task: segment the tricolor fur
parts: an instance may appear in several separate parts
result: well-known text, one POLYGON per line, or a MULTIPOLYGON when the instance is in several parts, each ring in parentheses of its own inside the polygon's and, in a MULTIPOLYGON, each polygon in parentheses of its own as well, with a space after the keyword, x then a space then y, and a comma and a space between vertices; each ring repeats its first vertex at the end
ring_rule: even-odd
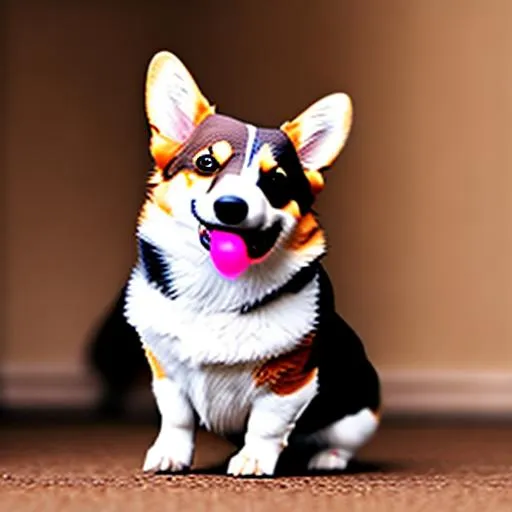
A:
POLYGON ((140 336, 153 374, 153 389, 162 418, 161 430, 143 465, 148 470, 182 470, 191 466, 197 422, 220 434, 243 435, 242 449, 229 461, 228 472, 235 475, 273 475, 283 448, 301 444, 317 447, 309 463, 311 469, 341 469, 376 429, 380 387, 376 373, 368 361, 359 338, 336 313, 330 282, 319 261, 326 251, 325 235, 311 208, 324 183, 323 173, 340 153, 351 127, 352 105, 346 94, 333 94, 318 101, 293 120, 276 129, 259 128, 215 112, 179 59, 167 52, 159 52, 150 63, 146 82, 146 112, 151 131, 150 149, 155 164, 148 181, 147 197, 140 213, 137 232, 139 255, 127 287, 125 314, 140 336), (226 278, 216 265, 214 251, 225 251, 223 239, 240 244, 247 265, 236 278, 226 278))

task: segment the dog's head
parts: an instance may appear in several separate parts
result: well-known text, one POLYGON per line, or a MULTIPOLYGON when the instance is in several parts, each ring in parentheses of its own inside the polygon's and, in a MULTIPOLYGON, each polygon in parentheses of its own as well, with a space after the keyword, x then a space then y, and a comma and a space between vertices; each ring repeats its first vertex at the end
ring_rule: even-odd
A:
MULTIPOLYGON (((279 255, 301 254, 315 256, 324 251, 324 237, 311 210, 316 196, 324 186, 323 171, 330 166, 345 144, 351 126, 352 106, 348 96, 340 93, 327 96, 313 104, 292 121, 286 122, 278 129, 259 128, 217 113, 198 88, 193 78, 179 59, 167 52, 160 52, 154 56, 149 66, 146 85, 146 111, 151 131, 151 152, 155 165, 150 177, 148 199, 141 214, 140 223, 151 221, 151 216, 166 217, 187 232, 185 244, 196 246, 222 276, 233 279, 279 255)), ((168 246, 180 244, 180 240, 170 240, 168 246)))

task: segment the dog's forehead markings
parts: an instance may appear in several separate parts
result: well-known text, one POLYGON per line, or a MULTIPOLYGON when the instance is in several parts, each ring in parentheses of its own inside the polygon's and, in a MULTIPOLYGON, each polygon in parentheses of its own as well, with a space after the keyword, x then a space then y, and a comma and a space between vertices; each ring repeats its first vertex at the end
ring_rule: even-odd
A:
POLYGON ((258 153, 259 166, 262 172, 268 172, 274 169, 278 166, 277 162, 273 154, 272 149, 268 143, 264 143, 258 153))
POLYGON ((194 157, 210 148, 221 153, 220 158, 225 157, 229 159, 223 172, 240 172, 242 165, 248 136, 246 128, 244 123, 232 118, 218 114, 215 114, 208 117, 200 124, 186 143, 174 162, 172 164, 170 175, 184 168, 190 168, 193 164, 194 157))
POLYGON ((221 174, 243 174, 250 179, 257 181, 261 167, 277 161, 278 155, 285 153, 291 148, 287 146, 288 139, 281 130, 270 128, 259 128, 231 117, 218 114, 214 114, 205 119, 198 127, 191 138, 185 146, 180 157, 180 161, 188 163, 197 154, 212 146, 214 147, 221 142, 227 142, 232 150, 229 160, 223 169, 221 174), (266 148, 265 152, 261 154, 262 148, 266 148))
POLYGON ((221 141, 214 143, 209 149, 212 153, 214 157, 219 163, 220 165, 224 165, 231 157, 233 153, 233 149, 229 141, 221 140, 221 141))
POLYGON ((261 146, 261 142, 257 136, 258 129, 252 125, 248 124, 246 126, 248 137, 247 144, 242 172, 255 183, 258 179, 259 169, 259 163, 256 157, 258 151, 261 146))
POLYGON ((217 151, 222 170, 216 178, 220 178, 224 175, 243 174, 246 178, 255 183, 259 180, 261 172, 282 165, 287 174, 291 173, 290 177, 298 178, 299 182, 304 180, 294 147, 287 135, 277 128, 260 128, 228 116, 220 114, 213 114, 205 119, 197 128, 182 149, 180 153, 170 166, 167 175, 171 176, 182 169, 193 169, 195 157, 204 152, 217 151))
POLYGON ((278 158, 291 152, 295 155, 295 151, 287 136, 279 129, 275 128, 257 128, 251 125, 247 125, 249 137, 247 143, 246 156, 243 168, 248 173, 257 180, 260 172, 264 172, 272 169, 278 166, 278 158))
POLYGON ((257 129, 251 125, 247 125, 248 130, 250 138, 250 144, 247 149, 247 156, 246 165, 250 167, 254 162, 254 158, 259 150, 261 146, 261 142, 257 136, 257 129))
POLYGON ((295 152, 293 146, 286 135, 279 129, 269 128, 259 128, 258 131, 257 136, 260 141, 260 146, 266 145, 271 151, 273 157, 277 158, 280 153, 290 151, 295 152))
POLYGON ((261 141, 262 147, 268 148, 268 150, 261 150, 258 154, 259 164, 262 171, 259 182, 260 188, 273 190, 273 183, 268 181, 268 173, 272 168, 280 167, 284 172, 288 181, 288 189, 293 200, 295 200, 299 208, 302 213, 306 212, 312 205, 314 198, 310 185, 305 175, 294 145, 287 135, 281 129, 263 128, 258 129, 257 138, 261 141))

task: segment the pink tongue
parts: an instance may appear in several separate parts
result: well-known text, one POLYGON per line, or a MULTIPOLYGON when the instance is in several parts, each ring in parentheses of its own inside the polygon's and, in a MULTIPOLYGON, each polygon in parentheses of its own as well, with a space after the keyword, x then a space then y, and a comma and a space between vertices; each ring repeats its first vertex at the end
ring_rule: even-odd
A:
POLYGON ((213 263, 220 274, 229 279, 235 279, 248 269, 251 263, 245 242, 242 237, 234 233, 214 230, 210 234, 210 253, 213 263))

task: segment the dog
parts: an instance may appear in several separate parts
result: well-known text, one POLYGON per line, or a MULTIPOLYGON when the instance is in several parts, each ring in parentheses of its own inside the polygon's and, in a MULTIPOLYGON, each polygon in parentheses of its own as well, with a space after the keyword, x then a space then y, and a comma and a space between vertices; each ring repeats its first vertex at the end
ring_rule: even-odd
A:
POLYGON ((151 370, 152 388, 161 421, 159 433, 147 452, 142 470, 152 472, 183 472, 191 469, 198 426, 240 441, 240 448, 227 463, 228 476, 274 476, 282 451, 301 446, 314 447, 306 466, 309 471, 344 470, 359 448, 378 430, 381 404, 379 378, 354 330, 336 313, 333 289, 320 260, 326 253, 326 239, 312 206, 324 183, 324 175, 344 146, 352 124, 352 102, 348 95, 338 92, 319 99, 294 119, 275 129, 257 127, 217 112, 215 107, 208 101, 181 60, 169 51, 158 51, 148 64, 145 87, 145 104, 153 165, 147 180, 147 193, 137 220, 138 257, 127 284, 124 312, 128 323, 137 331, 151 370))

